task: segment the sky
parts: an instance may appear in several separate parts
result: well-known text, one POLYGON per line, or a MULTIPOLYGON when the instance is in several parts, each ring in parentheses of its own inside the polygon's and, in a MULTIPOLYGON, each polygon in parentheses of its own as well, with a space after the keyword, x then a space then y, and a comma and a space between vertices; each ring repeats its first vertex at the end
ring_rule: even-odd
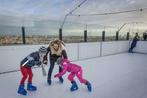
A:
MULTIPOLYGON (((59 25, 54 25, 58 28, 60 27, 65 16, 68 13, 76 7, 79 3, 83 1, 84 0, 12 0, 0 0, 0 25, 7 25, 18 26, 22 25, 33 26, 40 23, 42 24, 39 26, 45 26, 47 25, 46 21, 52 21, 47 23, 50 27, 50 24, 54 21, 56 22, 54 23, 59 25)), ((110 15, 89 16, 68 16, 66 20, 66 24, 65 24, 64 28, 68 28, 68 22, 71 22, 76 25, 78 23, 82 24, 81 29, 85 28, 85 24, 89 26, 88 28, 92 28, 90 26, 95 25, 98 27, 103 26, 107 28, 111 26, 112 26, 118 29, 119 28, 125 23, 127 23, 127 27, 135 28, 135 26, 140 29, 146 30, 147 26, 147 22, 146 24, 147 18, 147 9, 144 9, 146 10, 120 14, 110 15)), ((147 8, 147 1, 145 0, 87 0, 84 4, 72 13, 73 14, 79 15, 88 14, 111 13, 111 12, 124 11, 132 10, 136 9, 147 8)))

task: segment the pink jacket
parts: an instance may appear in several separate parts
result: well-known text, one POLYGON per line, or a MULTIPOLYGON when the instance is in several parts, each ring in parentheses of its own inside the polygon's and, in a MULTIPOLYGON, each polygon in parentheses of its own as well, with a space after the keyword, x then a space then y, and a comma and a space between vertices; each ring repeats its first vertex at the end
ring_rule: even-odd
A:
POLYGON ((67 71, 72 73, 76 73, 80 71, 81 69, 81 67, 79 65, 71 63, 68 59, 63 59, 61 63, 61 67, 63 68, 62 72, 59 73, 54 76, 55 77, 60 77, 66 73, 67 71))

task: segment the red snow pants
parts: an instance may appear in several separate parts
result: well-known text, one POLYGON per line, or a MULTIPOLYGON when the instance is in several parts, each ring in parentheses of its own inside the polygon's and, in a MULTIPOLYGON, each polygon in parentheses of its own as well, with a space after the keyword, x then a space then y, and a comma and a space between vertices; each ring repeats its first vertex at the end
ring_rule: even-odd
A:
POLYGON ((22 74, 22 78, 20 82, 21 85, 24 85, 26 79, 28 78, 28 83, 32 83, 33 73, 32 74, 32 69, 29 67, 20 66, 20 70, 22 74))

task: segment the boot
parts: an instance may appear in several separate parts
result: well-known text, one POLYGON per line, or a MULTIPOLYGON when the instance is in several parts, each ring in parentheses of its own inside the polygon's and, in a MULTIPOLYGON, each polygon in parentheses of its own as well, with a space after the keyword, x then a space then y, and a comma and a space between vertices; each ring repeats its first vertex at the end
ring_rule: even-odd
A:
POLYGON ((132 51, 131 47, 128 51, 129 53, 133 53, 133 49, 132 51))
POLYGON ((78 90, 78 87, 76 82, 74 81, 70 82, 72 83, 72 85, 70 89, 72 91, 78 90))
POLYGON ((52 82, 51 79, 48 79, 47 82, 50 86, 52 82))
POLYGON ((62 77, 59 77, 60 84, 61 83, 65 82, 64 81, 62 77))
POLYGON ((91 84, 88 82, 87 82, 84 84, 87 85, 88 92, 89 90, 91 93, 92 89, 91 84))
POLYGON ((27 88, 27 90, 32 91, 36 91, 37 89, 37 87, 32 85, 32 83, 28 83, 27 88))
POLYGON ((27 91, 24 89, 24 85, 20 85, 18 89, 18 93, 22 95, 27 95, 27 91))

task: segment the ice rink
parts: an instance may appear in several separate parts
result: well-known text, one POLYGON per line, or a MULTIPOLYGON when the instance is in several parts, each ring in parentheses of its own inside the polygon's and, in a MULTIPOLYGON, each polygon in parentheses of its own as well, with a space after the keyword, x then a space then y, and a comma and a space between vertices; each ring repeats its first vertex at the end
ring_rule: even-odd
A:
MULTIPOLYGON (((70 92, 70 88, 71 84, 70 83, 67 79, 67 75, 70 73, 66 73, 66 75, 64 75, 64 83, 60 84, 58 80, 52 77, 52 82, 53 82, 51 86, 48 85, 46 79, 48 77, 43 77, 42 75, 41 68, 37 68, 33 69, 34 76, 33 81, 34 85, 36 85, 38 90, 35 92, 28 92, 28 96, 24 96, 17 94, 18 85, 21 78, 21 73, 19 72, 20 71, 11 73, 3 74, 0 75, 0 98, 147 98, 147 55, 143 54, 138 54, 122 53, 124 54, 120 54, 114 55, 101 57, 88 59, 83 60, 74 62, 82 66, 84 72, 83 73, 84 78, 85 78, 91 82, 92 86, 92 92, 88 92, 86 86, 82 84, 81 85, 77 79, 76 80, 78 84, 79 88, 78 90, 74 92, 70 92)), ((57 64, 54 70, 53 75, 57 72, 58 68, 57 64)), ((47 65, 46 69, 47 71, 49 67, 47 65)))

